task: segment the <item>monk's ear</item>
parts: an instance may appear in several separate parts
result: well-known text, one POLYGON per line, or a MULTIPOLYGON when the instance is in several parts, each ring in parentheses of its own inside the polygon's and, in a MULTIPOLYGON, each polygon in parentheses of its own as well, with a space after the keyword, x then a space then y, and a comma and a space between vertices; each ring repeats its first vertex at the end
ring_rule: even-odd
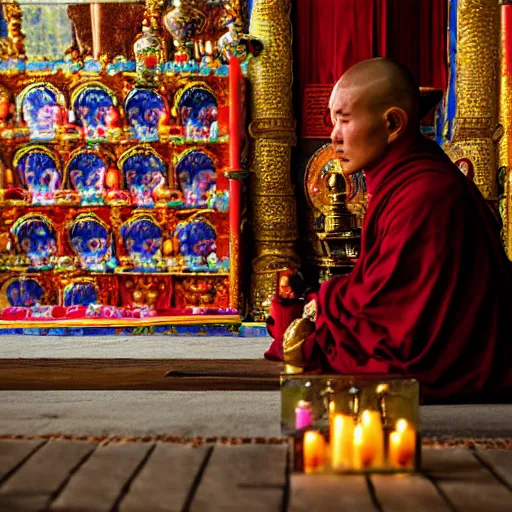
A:
POLYGON ((392 107, 386 111, 384 115, 387 123, 388 133, 388 144, 394 141, 398 138, 405 133, 408 125, 408 116, 406 112, 402 109, 398 107, 392 107))

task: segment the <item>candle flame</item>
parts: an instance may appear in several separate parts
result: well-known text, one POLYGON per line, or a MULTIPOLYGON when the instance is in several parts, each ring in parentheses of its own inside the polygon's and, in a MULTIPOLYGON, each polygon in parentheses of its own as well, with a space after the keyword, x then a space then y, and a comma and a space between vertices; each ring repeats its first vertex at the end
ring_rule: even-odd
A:
POLYGON ((408 422, 404 419, 399 419, 396 424, 396 431, 400 433, 401 433, 405 432, 408 428, 408 422))
POLYGON ((305 437, 304 439, 306 443, 312 443, 317 439, 318 433, 314 431, 309 431, 305 433, 305 437))
POLYGON ((381 384, 377 386, 376 391, 379 394, 385 393, 389 392, 389 384, 381 384))

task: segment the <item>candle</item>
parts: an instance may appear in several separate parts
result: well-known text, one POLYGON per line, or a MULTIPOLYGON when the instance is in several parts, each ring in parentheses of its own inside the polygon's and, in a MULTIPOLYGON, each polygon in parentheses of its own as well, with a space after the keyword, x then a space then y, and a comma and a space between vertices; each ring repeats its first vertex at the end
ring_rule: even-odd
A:
POLYGON ((306 401, 299 401, 295 410, 295 426, 296 430, 298 430, 308 426, 312 424, 312 410, 311 403, 306 401))
POLYGON ((229 120, 230 155, 230 164, 231 170, 240 170, 240 114, 241 110, 240 93, 240 85, 241 73, 239 60, 235 57, 231 57, 229 61, 229 120))
POLYGON ((100 4, 96 3, 92 3, 90 6, 91 28, 92 32, 93 54, 94 59, 98 60, 100 56, 101 46, 101 8, 100 4))
POLYGON ((354 432, 354 467, 357 469, 363 469, 371 467, 379 467, 383 466, 384 458, 384 442, 382 424, 380 414, 376 411, 364 410, 361 416, 361 424, 357 426, 354 432))
POLYGON ((304 471, 307 475, 320 470, 325 466, 325 452, 326 450, 325 441, 322 435, 317 431, 309 431, 304 434, 303 449, 304 471))
POLYGON ((354 432, 354 420, 352 416, 341 414, 336 414, 332 420, 331 437, 331 453, 332 469, 337 470, 348 469, 352 468, 353 464, 354 432))
POLYGON ((414 428, 404 419, 399 419, 396 424, 395 430, 390 434, 389 443, 388 461, 390 466, 394 468, 411 468, 413 465, 416 447, 416 433, 414 428))
MULTIPOLYGON (((229 306, 235 309, 239 309, 240 252, 240 236, 242 193, 242 185, 240 179, 229 179, 229 244, 230 266, 230 297, 229 306)), ((229 135, 230 171, 241 171, 240 156, 241 140, 241 92, 240 82, 241 78, 240 61, 235 57, 231 57, 229 61, 229 135)))

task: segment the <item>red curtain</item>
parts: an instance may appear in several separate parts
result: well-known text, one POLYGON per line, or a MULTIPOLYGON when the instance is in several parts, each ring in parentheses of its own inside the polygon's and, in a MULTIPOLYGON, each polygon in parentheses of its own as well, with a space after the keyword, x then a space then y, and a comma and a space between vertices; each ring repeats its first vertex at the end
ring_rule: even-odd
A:
POLYGON ((333 84, 347 68, 361 60, 377 56, 385 56, 405 65, 413 72, 421 86, 445 88, 447 79, 446 44, 447 18, 447 0, 298 0, 296 4, 294 29, 295 47, 299 85, 301 91, 306 84, 333 84))

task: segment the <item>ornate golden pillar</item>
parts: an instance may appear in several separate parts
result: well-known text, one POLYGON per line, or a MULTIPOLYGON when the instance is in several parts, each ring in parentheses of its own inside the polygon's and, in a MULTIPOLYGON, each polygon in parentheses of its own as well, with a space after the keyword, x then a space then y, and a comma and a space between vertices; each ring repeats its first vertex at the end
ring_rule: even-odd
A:
POLYGON ((501 0, 501 58, 499 104, 499 117, 500 123, 503 127, 503 134, 499 144, 499 167, 505 167, 506 171, 505 184, 504 182, 505 194, 504 207, 502 212, 505 245, 509 258, 512 258, 512 231, 510 228, 512 225, 512 203, 511 192, 512 174, 510 166, 512 154, 512 149, 511 145, 512 139, 512 0, 501 0))
POLYGON ((254 158, 251 170, 250 188, 251 192, 253 234, 255 245, 255 254, 251 284, 250 310, 255 320, 261 320, 267 314, 275 291, 276 277, 275 270, 288 267, 297 263, 295 244, 298 235, 295 196, 290 174, 291 147, 296 141, 296 127, 292 106, 292 60, 290 10, 290 0, 257 0, 253 7, 250 26, 250 35, 263 43, 264 49, 260 56, 251 60, 249 64, 249 78, 252 83, 251 106, 252 122, 248 128, 254 144, 254 158))
POLYGON ((496 199, 496 184, 495 180, 497 167, 495 133, 498 121, 497 78, 499 70, 500 6, 496 0, 458 0, 457 21, 456 110, 451 143, 447 143, 446 152, 455 160, 462 156, 470 159, 474 166, 475 176, 474 180, 486 199, 496 199))

